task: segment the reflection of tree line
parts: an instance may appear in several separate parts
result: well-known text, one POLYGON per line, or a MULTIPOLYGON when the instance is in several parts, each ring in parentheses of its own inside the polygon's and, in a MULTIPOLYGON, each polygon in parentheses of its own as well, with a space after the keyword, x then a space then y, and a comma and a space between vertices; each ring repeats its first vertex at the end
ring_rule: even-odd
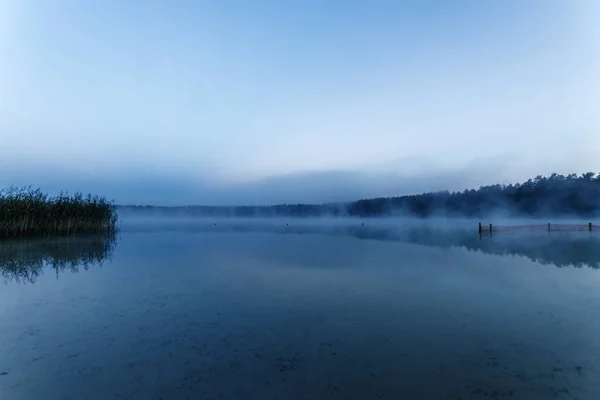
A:
POLYGON ((580 267, 587 266, 596 269, 600 268, 600 236, 589 233, 546 233, 541 232, 531 233, 518 233, 492 236, 475 234, 471 231, 463 230, 436 230, 428 228, 413 228, 406 231, 401 231, 394 233, 382 231, 374 232, 367 229, 355 230, 355 236, 367 239, 396 240, 408 243, 445 248, 460 247, 472 251, 504 256, 508 255, 525 257, 538 263, 560 267, 580 267))
POLYGON ((62 237, 41 238, 26 240, 0 241, 0 276, 5 281, 13 281, 34 283, 43 272, 44 268, 50 268, 54 270, 57 276, 64 271, 69 271, 75 273, 81 270, 86 270, 93 266, 102 264, 103 261, 111 257, 116 246, 116 238, 114 234, 62 237))
POLYGON ((426 226, 397 226, 372 224, 362 225, 308 224, 288 225, 284 223, 250 224, 234 224, 229 223, 216 226, 189 226, 183 229, 190 231, 233 232, 268 232, 284 234, 321 234, 341 236, 353 236, 360 239, 392 241, 443 248, 458 247, 493 255, 509 255, 526 257, 535 262, 562 267, 574 266, 579 268, 585 266, 597 269, 600 268, 600 234, 587 232, 549 232, 540 231, 499 234, 494 236, 480 235, 471 227, 463 229, 453 228, 433 228, 426 226))
MULTIPOLYGON (((566 266, 600 268, 600 235, 593 233, 519 233, 490 236, 477 234, 473 229, 440 229, 422 226, 412 226, 408 227, 368 225, 337 225, 333 224, 299 225, 290 226, 286 224, 276 223, 272 224, 227 224, 179 227, 187 231, 232 232, 268 232, 284 234, 320 234, 340 236, 352 236, 360 239, 392 241, 443 248, 458 247, 495 255, 509 255, 526 257, 536 262, 562 267, 566 266)), ((57 276, 64 271, 78 272, 100 264, 105 260, 111 258, 116 246, 116 238, 114 234, 109 235, 42 238, 18 241, 0 241, 0 276, 4 281, 33 282, 42 274, 44 268, 52 268, 57 276)))

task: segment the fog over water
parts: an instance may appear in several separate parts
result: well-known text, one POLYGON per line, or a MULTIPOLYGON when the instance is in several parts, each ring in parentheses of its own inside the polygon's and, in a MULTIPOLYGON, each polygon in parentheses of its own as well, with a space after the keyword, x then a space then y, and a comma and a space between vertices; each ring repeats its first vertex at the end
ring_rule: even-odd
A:
POLYGON ((366 221, 363 227, 361 220, 224 220, 155 218, 124 220, 118 238, 72 238, 3 243, 0 259, 3 281, 0 293, 0 391, 11 399, 199 398, 378 399, 382 398, 467 399, 509 398, 526 399, 596 399, 600 395, 597 335, 600 311, 600 236, 595 232, 526 233, 480 236, 473 221, 430 221, 366 221))

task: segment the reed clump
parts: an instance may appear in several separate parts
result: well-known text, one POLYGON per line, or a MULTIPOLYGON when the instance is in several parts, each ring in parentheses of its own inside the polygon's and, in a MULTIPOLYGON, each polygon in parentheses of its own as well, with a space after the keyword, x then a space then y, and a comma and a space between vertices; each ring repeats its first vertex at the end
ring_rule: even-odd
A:
POLYGON ((71 195, 61 192, 58 196, 50 197, 39 189, 34 189, 30 187, 18 188, 13 187, 0 190, 0 237, 13 237, 53 236, 92 233, 115 232, 118 218, 115 203, 107 201, 104 197, 89 195, 85 196, 80 193, 71 195))

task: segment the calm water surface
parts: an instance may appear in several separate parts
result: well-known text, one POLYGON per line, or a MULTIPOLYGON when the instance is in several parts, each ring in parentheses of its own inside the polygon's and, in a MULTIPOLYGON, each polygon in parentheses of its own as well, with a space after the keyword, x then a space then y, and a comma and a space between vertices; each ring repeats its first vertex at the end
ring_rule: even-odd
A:
POLYGON ((0 243, 0 399, 504 399, 600 399, 600 237, 588 234, 479 237, 476 232, 440 231, 418 227, 392 231, 386 227, 336 226, 323 227, 285 223, 255 224, 162 224, 125 226, 116 242, 98 237, 0 243))

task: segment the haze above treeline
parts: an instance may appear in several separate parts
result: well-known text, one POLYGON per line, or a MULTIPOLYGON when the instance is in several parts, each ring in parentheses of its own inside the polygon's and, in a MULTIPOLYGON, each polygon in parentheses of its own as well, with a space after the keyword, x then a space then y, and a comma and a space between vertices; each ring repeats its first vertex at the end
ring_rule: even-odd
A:
MULTIPOLYGON (((497 183, 519 182, 540 174, 599 171, 597 152, 600 147, 600 2, 592 0, 572 1, 499 0, 481 1, 275 1, 236 2, 202 1, 42 1, 0 0, 0 94, 0 138, 0 187, 40 187, 52 197, 63 191, 99 194, 120 204, 254 206, 290 203, 316 204, 337 203, 332 212, 326 207, 283 209, 286 214, 347 214, 352 200, 423 193, 446 189, 451 191, 497 183)), ((360 214, 383 214, 410 206, 396 199, 382 210, 350 210, 360 214)), ((258 208, 235 213, 273 212, 258 208)))
POLYGON ((580 175, 574 174, 565 175, 555 174, 546 177, 538 176, 521 183, 504 185, 500 184, 482 186, 478 189, 451 192, 441 191, 394 197, 379 197, 340 203, 308 204, 284 204, 257 206, 248 206, 242 205, 233 207, 192 205, 188 206, 170 207, 146 205, 119 205, 119 211, 126 213, 131 212, 149 214, 204 216, 221 217, 276 217, 280 216, 295 217, 373 217, 400 216, 429 217, 437 216, 476 217, 499 215, 506 217, 526 216, 531 217, 556 216, 568 216, 587 217, 600 215, 600 174, 589 172, 580 175))

